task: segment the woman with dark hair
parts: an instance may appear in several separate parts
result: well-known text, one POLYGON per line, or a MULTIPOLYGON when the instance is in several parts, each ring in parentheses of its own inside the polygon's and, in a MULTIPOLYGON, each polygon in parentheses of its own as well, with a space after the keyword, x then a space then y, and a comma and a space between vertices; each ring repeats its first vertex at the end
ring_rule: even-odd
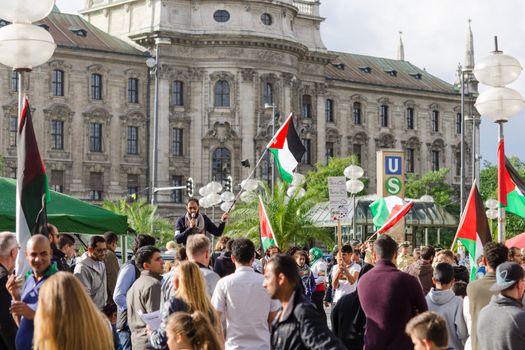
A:
MULTIPOLYGON (((363 349, 364 343, 364 337, 366 317, 361 307, 357 289, 355 291, 349 294, 342 296, 335 305, 331 313, 332 331, 343 343, 348 349, 357 350, 363 349)), ((373 268, 373 265, 365 263, 362 268, 359 274, 358 281, 367 272, 373 268)))

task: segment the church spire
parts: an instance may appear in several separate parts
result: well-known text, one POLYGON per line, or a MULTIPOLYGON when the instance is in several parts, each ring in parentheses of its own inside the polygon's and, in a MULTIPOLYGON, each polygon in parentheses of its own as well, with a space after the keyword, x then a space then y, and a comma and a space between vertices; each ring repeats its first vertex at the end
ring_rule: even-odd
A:
POLYGON ((397 52, 397 60, 399 60, 404 61, 405 59, 404 51, 404 47, 402 39, 402 36, 403 32, 401 31, 399 31, 399 44, 397 52))
POLYGON ((473 69, 475 65, 474 56, 474 51, 473 34, 471 28, 471 19, 469 19, 468 22, 469 23, 468 28, 467 37, 466 50, 465 61, 464 63, 465 69, 473 69))

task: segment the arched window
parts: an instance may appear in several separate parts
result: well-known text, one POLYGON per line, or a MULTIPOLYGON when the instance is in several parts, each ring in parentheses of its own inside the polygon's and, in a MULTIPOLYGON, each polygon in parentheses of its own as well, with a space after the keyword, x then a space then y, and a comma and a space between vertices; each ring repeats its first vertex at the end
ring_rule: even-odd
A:
POLYGON ((212 178, 218 182, 223 183, 228 175, 231 175, 231 152, 226 148, 218 148, 213 152, 212 163, 212 178))
POLYGON ((353 116, 354 124, 357 125, 361 125, 362 121, 362 106, 360 102, 354 102, 353 107, 353 116))
POLYGON ((273 87, 271 83, 264 83, 263 92, 263 103, 266 104, 272 105, 273 103, 273 87))
POLYGON ((228 82, 224 80, 220 80, 216 82, 214 91, 215 93, 215 106, 218 107, 230 107, 230 87, 228 82))

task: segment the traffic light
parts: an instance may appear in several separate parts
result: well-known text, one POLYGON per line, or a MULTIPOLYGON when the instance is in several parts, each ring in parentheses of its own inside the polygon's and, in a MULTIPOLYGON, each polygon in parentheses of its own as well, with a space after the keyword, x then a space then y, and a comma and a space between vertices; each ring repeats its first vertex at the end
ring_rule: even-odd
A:
POLYGON ((225 185, 224 183, 225 191, 232 192, 232 190, 233 180, 231 176, 227 176, 225 180, 225 185))
POLYGON ((193 197, 194 191, 194 181, 191 177, 186 180, 186 189, 188 197, 193 197))

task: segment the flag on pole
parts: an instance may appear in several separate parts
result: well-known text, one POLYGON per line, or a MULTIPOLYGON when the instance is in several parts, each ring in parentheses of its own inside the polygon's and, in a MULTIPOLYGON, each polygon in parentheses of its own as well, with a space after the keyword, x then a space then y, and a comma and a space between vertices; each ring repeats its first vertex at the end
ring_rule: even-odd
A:
POLYGON ((471 276, 470 275, 471 280, 474 280, 476 275, 476 261, 483 253, 483 248, 486 243, 492 240, 490 232, 489 226, 481 196, 475 182, 471 189, 466 205, 462 214, 461 220, 456 234, 457 238, 465 247, 468 251, 470 256, 471 276))
POLYGON ((16 234, 20 249, 17 259, 16 266, 16 273, 19 275, 25 273, 28 268, 28 264, 25 258, 25 250, 27 242, 31 236, 36 233, 39 227, 47 224, 46 203, 50 197, 45 167, 40 155, 31 117, 31 113, 27 97, 25 97, 23 103, 23 107, 20 117, 18 128, 18 134, 17 153, 18 157, 17 170, 16 218, 16 234))
POLYGON ((504 147, 504 140, 500 139, 498 146, 498 200, 500 204, 506 211, 525 218, 525 181, 521 178, 516 170, 505 156, 504 147))
POLYGON ((290 114, 284 123, 273 137, 267 147, 274 157, 279 172, 282 179, 288 183, 292 183, 293 177, 293 172, 301 160, 302 157, 306 150, 298 135, 293 123, 292 114, 290 114))
POLYGON ((260 235, 263 252, 267 250, 271 246, 278 246, 277 241, 274 235, 272 227, 270 222, 263 202, 261 197, 259 195, 259 207, 260 229, 260 235))
POLYGON ((372 213, 374 226, 379 228, 377 232, 381 234, 386 232, 394 226, 409 212, 413 205, 413 201, 406 202, 401 198, 397 196, 389 196, 387 197, 382 197, 371 203, 369 207, 372 213))

